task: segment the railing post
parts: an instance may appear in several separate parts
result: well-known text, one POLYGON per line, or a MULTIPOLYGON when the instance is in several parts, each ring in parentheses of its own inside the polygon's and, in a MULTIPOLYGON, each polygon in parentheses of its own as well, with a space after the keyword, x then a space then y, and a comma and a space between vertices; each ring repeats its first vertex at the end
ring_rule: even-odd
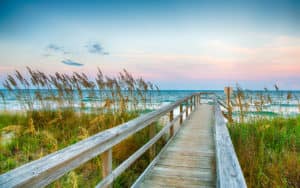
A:
POLYGON ((189 108, 188 104, 188 100, 186 100, 186 109, 185 107, 186 113, 186 119, 188 116, 188 108, 189 108))
MULTIPOLYGON (((172 124, 170 128, 170 139, 174 134, 174 124, 172 124)), ((174 117, 173 112, 173 110, 171 110, 169 116, 169 121, 172 122, 174 117)))
POLYGON ((233 121, 232 116, 232 111, 231 100, 230 102, 231 98, 232 88, 230 87, 226 87, 225 86, 224 91, 226 95, 226 102, 228 109, 228 121, 231 123, 233 121))
POLYGON ((194 109, 196 109, 196 95, 193 96, 193 101, 194 109))
POLYGON ((191 96, 190 101, 190 112, 192 112, 193 107, 192 98, 191 96))
POLYGON ((201 94, 199 94, 198 104, 200 105, 201 103, 201 94))
POLYGON ((182 125, 183 121, 183 116, 182 111, 183 113, 183 106, 181 102, 180 107, 180 125, 182 125))
MULTIPOLYGON (((102 168, 102 179, 103 179, 111 173, 112 169, 112 149, 110 149, 101 154, 102 168)), ((107 187, 107 188, 111 188, 112 186, 110 185, 108 186, 107 187)))
MULTIPOLYGON (((155 157, 156 149, 155 143, 154 145, 153 143, 152 147, 149 148, 149 158, 152 159, 155 157)), ((155 135, 155 125, 153 122, 149 127, 149 135, 150 139, 154 137, 155 135)))

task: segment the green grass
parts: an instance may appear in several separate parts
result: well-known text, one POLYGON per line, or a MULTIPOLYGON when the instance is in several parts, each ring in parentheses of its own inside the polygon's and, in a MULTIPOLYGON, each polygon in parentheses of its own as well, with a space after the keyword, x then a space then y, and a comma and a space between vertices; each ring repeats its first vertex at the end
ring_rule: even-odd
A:
POLYGON ((270 119, 257 118, 245 123, 234 123, 228 126, 234 146, 248 186, 249 187, 300 187, 300 116, 293 118, 289 118, 277 117, 270 119))
MULTIPOLYGON (((75 143, 92 135, 125 122, 138 116, 140 112, 113 113, 109 113, 99 115, 87 113, 77 113, 71 110, 63 111, 35 111, 30 113, 30 115, 18 113, 4 113, 0 114, 0 133, 14 132, 15 136, 9 143, 0 145, 0 174, 4 173, 30 161, 38 159, 41 157, 75 143)), ((52 183, 49 187, 74 187, 93 186, 101 180, 101 161, 100 157, 96 157, 78 168, 62 177, 59 181, 52 183)), ((130 137, 113 148, 113 166, 116 166, 126 159, 149 140, 149 130, 146 128, 130 137)), ((114 182, 114 187, 129 187, 143 170, 146 168, 150 161, 146 153, 114 182)), ((159 149, 164 143, 163 139, 157 143, 159 149)), ((156 124, 157 130, 161 127, 156 124)), ((1 142, 5 139, 0 136, 1 142)))

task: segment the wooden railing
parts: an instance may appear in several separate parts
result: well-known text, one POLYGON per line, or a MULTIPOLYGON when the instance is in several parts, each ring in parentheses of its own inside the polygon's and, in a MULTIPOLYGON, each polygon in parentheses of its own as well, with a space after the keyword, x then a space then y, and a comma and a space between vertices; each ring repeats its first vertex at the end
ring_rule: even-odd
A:
POLYGON ((225 120, 220 108, 220 105, 227 109, 226 105, 215 97, 214 114, 215 124, 214 129, 216 152, 216 156, 217 188, 226 188, 228 187, 233 188, 246 188, 247 186, 237 157, 227 128, 225 120))
POLYGON ((195 93, 152 112, 148 113, 130 121, 113 128, 106 130, 70 146, 37 160, 33 161, 6 173, 0 176, 0 187, 42 187, 47 185, 56 180, 68 172, 76 168, 82 164, 99 155, 101 155, 102 167, 102 181, 95 187, 105 187, 110 186, 113 181, 144 153, 149 150, 151 155, 155 155, 154 145, 165 133, 169 131, 171 140, 174 134, 174 125, 179 119, 179 123, 182 124, 184 113, 187 118, 200 102, 200 95, 204 93, 195 93), (112 169, 112 148, 117 144, 123 141, 130 136, 143 129, 149 125, 151 139, 127 159, 114 169, 112 169), (150 126, 162 116, 167 114, 169 114, 169 123, 162 128, 156 135, 155 133, 154 126, 150 126), (173 112, 178 106, 181 112, 175 118, 173 112))

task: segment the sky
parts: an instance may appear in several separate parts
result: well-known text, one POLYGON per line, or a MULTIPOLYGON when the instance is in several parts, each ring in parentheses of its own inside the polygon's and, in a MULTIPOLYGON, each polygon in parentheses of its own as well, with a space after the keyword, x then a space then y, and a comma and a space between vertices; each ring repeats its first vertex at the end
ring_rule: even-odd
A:
POLYGON ((0 0, 0 83, 10 73, 16 70, 25 71, 26 66, 49 73, 60 72, 66 73, 79 72, 84 72, 93 78, 98 67, 107 75, 116 75, 124 68, 137 77, 142 77, 157 84, 161 89, 222 89, 227 85, 235 86, 237 83, 248 89, 262 89, 266 87, 272 90, 275 83, 282 89, 291 90, 300 90, 300 1, 285 0, 281 1, 254 1, 216 1, 189 0, 113 1, 100 1, 34 0, 0 0))

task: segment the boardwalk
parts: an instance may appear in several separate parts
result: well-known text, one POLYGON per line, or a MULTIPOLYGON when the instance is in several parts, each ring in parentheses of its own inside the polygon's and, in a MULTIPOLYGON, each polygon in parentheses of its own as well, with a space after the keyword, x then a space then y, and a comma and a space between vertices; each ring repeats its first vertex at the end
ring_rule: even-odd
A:
POLYGON ((215 151, 213 131, 213 106, 206 104, 202 104, 197 108, 179 131, 165 151, 164 151, 155 165, 146 175, 139 187, 215 187, 216 178, 215 167, 215 151))
POLYGON ((104 187, 110 187, 115 179, 127 169, 146 152, 150 150, 155 154, 153 147, 156 142, 169 132, 170 136, 168 142, 159 154, 158 153, 151 163, 134 184, 133 187, 191 187, 246 188, 246 183, 233 147, 227 127, 219 105, 223 103, 218 100, 214 94, 210 93, 194 93, 156 110, 140 116, 113 128, 105 130, 86 139, 36 160, 0 175, 0 187, 43 187, 48 185, 58 179, 65 174, 97 156, 101 155, 102 173, 102 179, 96 186, 97 188, 104 187), (124 140, 145 128, 149 127, 149 134, 152 138, 118 166, 112 169, 113 158, 112 151, 113 147, 124 140), (169 122, 165 124, 163 128, 155 134, 152 124, 164 115, 169 115, 169 122), (202 95, 209 95, 213 101, 212 105, 206 104, 200 104, 202 95), (179 123, 181 128, 174 132, 174 125, 179 123), (179 108, 180 113, 174 117, 174 110, 179 108), (187 117, 183 122, 182 116, 187 117), (193 113, 189 113, 192 109, 193 113))

